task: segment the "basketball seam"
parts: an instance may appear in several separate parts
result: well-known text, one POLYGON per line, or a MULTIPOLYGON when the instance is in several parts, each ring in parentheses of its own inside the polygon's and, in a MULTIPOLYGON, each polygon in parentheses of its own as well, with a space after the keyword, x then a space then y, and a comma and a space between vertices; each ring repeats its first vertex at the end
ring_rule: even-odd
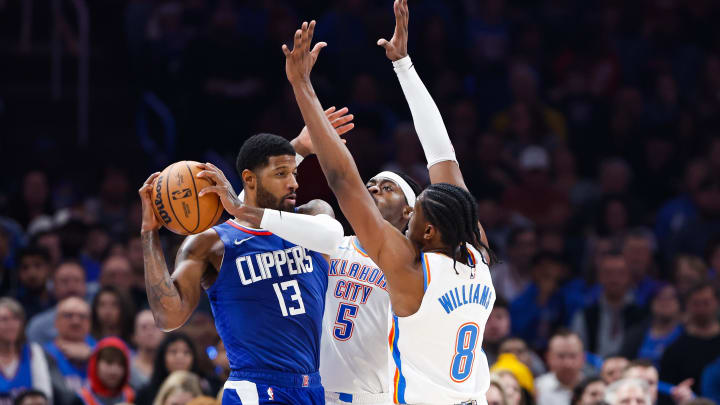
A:
MULTIPOLYGON (((170 199, 169 189, 170 189, 169 181, 166 181, 166 191, 168 203, 172 211, 175 218, 180 226, 187 232, 191 232, 190 230, 186 228, 180 220, 176 213, 175 213, 173 205, 170 199)), ((170 170, 168 173, 169 178, 169 174, 174 170, 170 170)))
POLYGON ((200 209, 198 193, 197 185, 196 185, 192 171, 186 161, 185 164, 187 168, 190 175, 190 177, 193 183, 196 202, 197 220, 195 228, 191 231, 189 232, 195 232, 193 231, 197 230, 200 225, 200 209))

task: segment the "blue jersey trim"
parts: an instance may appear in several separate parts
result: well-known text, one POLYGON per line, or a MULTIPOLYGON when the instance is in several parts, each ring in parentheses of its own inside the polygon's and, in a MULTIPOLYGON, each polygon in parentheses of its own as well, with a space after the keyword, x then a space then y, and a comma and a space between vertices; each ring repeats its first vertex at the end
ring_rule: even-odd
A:
POLYGON ((423 291, 426 292, 429 284, 430 275, 429 274, 429 269, 427 266, 426 260, 425 258, 425 254, 421 254, 421 263, 423 271, 423 291))
POLYGON ((249 381, 265 385, 269 385, 280 386, 288 388, 312 388, 321 387, 321 378, 318 372, 307 374, 300 374, 270 370, 237 370, 233 369, 230 373, 228 380, 233 381, 249 381))

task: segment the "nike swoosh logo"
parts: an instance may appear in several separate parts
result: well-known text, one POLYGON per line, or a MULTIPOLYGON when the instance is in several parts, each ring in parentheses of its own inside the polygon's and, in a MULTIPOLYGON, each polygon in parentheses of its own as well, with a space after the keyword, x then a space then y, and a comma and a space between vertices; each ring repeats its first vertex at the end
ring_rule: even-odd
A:
POLYGON ((251 236, 242 240, 239 240, 235 239, 234 242, 235 246, 240 245, 245 242, 255 237, 256 236, 251 236))

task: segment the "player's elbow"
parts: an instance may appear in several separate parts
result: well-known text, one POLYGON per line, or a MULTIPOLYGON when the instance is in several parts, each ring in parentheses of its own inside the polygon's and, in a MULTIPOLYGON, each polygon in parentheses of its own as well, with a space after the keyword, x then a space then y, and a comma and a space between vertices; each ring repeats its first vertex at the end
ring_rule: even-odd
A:
POLYGON ((328 254, 334 253, 337 247, 341 245, 344 235, 344 230, 341 223, 335 219, 328 216, 327 220, 324 225, 324 231, 327 236, 326 246, 328 254))

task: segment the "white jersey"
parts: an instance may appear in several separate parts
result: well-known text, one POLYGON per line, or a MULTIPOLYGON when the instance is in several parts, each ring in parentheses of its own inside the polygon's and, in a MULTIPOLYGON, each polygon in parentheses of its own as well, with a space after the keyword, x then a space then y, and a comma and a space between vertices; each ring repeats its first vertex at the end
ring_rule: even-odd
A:
POLYGON ((358 398, 363 398, 362 403, 392 403, 390 389, 391 377, 388 365, 391 360, 388 345, 388 334, 391 326, 390 303, 385 275, 363 250, 355 236, 349 236, 344 238, 336 254, 331 257, 324 315, 320 357, 320 372, 323 385, 327 393, 343 393, 338 398, 344 402, 358 402, 358 398), (351 394, 355 394, 353 400, 349 400, 351 394))
POLYGON ((480 404, 486 404, 485 396, 490 382, 487 358, 481 348, 484 329, 495 300, 495 294, 489 270, 477 250, 468 245, 471 265, 460 263, 445 255, 436 253, 423 253, 422 263, 425 280, 425 293, 419 309, 415 314, 405 317, 393 316, 393 323, 389 338, 394 366, 393 386, 395 403, 422 404, 455 404, 473 400, 480 404))

